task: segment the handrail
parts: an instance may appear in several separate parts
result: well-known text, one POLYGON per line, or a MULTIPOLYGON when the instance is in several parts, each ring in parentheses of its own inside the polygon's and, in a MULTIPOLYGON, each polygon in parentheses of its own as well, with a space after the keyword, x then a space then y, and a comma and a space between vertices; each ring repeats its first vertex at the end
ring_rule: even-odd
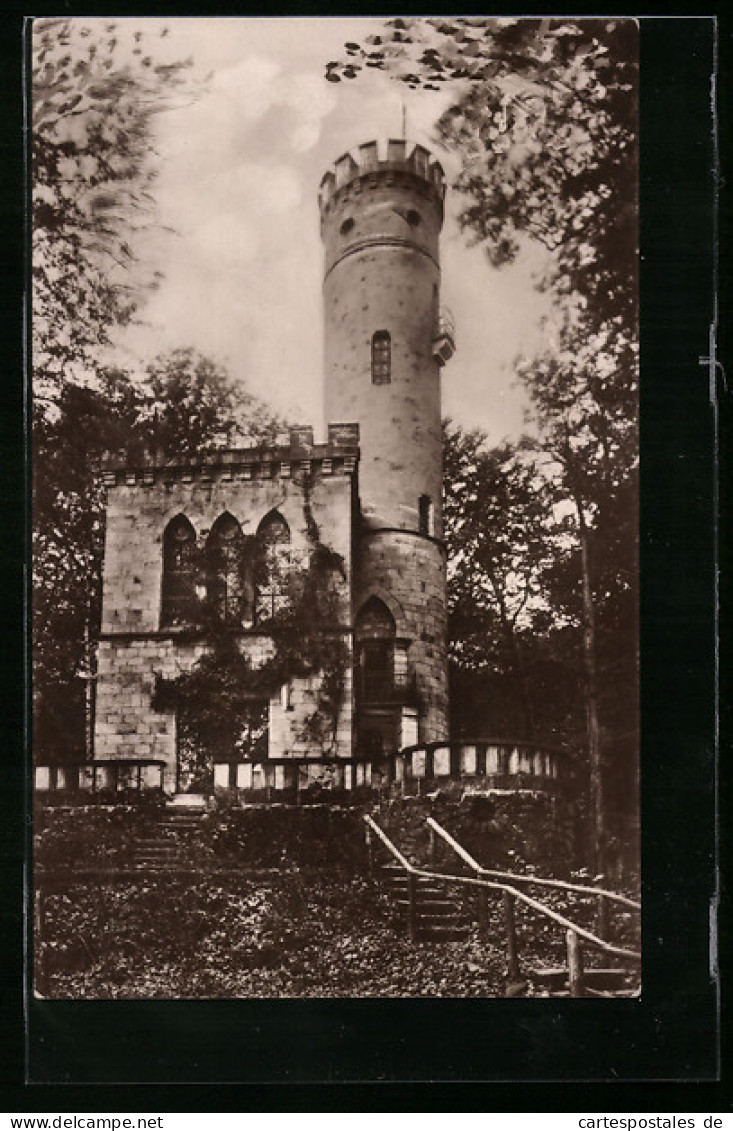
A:
POLYGON ((603 888, 540 877, 526 876, 486 868, 480 864, 441 826, 432 817, 428 817, 425 822, 478 874, 541 886, 551 887, 596 896, 602 896, 607 899, 637 911, 641 911, 641 903, 618 893, 603 888))
POLYGON ((415 874, 418 870, 403 856, 392 842, 368 814, 364 814, 364 821, 372 831, 376 833, 379 838, 406 871, 415 874))
POLYGON ((434 879, 440 879, 509 893, 524 903, 577 934, 608 953, 614 954, 636 960, 642 959, 640 952, 616 946, 607 942, 536 900, 517 889, 509 885, 472 877, 458 876, 451 873, 440 873, 423 869, 410 868, 414 874, 434 879))
MULTIPOLYGON (((364 819, 369 828, 376 833, 379 838, 407 872, 414 876, 418 876, 508 893, 516 899, 556 922, 567 929, 574 931, 577 935, 606 952, 637 961, 641 960, 640 952, 617 946, 607 942, 536 900, 508 884, 495 882, 477 877, 460 876, 450 873, 442 873, 414 866, 407 860, 369 815, 364 815, 364 819)), ((470 858, 468 853, 463 850, 465 856, 470 858)))

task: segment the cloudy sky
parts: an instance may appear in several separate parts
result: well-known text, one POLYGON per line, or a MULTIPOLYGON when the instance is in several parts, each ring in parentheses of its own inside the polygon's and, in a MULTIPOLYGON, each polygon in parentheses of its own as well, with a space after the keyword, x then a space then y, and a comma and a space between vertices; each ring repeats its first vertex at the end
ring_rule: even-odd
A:
MULTIPOLYGON (((440 111, 442 94, 407 91, 376 71, 352 83, 326 83, 322 75, 325 62, 337 56, 345 40, 360 40, 377 26, 373 21, 348 19, 209 19, 166 20, 165 55, 192 56, 198 74, 212 74, 201 98, 168 111, 159 118, 157 145, 161 168, 156 190, 160 221, 169 229, 146 241, 144 253, 164 274, 164 282, 143 310, 144 324, 127 333, 119 344, 119 359, 128 364, 174 347, 192 345, 223 363, 231 373, 286 415, 321 428, 322 319, 321 312, 322 249, 318 227, 317 190, 323 171, 344 151, 374 137, 399 136, 402 128, 402 99, 406 97, 407 137, 431 145, 431 127, 440 111)), ((441 248, 443 272, 442 303, 453 311, 457 326, 457 354, 443 371, 443 412, 467 426, 482 426, 494 440, 517 433, 522 424, 522 399, 512 376, 512 358, 542 341, 538 323, 546 302, 531 288, 531 257, 509 269, 491 270, 481 248, 469 248, 455 221, 457 198, 449 200, 441 248)), ((152 19, 140 22, 153 43, 163 25, 152 19)), ((449 176, 458 170, 451 158, 439 154, 449 176)))

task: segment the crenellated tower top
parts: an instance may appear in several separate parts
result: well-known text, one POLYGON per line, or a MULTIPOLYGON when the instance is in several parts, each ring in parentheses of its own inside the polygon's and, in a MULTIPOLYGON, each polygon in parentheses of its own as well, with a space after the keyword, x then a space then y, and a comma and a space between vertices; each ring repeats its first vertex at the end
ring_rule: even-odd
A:
POLYGON ((334 207, 352 193, 358 193, 367 187, 376 187, 382 180, 395 185, 403 184, 421 195, 432 197, 442 219, 446 185, 443 168, 423 145, 403 139, 390 139, 385 142, 375 140, 359 145, 356 150, 344 153, 329 169, 322 178, 319 191, 319 204, 323 223, 334 207))

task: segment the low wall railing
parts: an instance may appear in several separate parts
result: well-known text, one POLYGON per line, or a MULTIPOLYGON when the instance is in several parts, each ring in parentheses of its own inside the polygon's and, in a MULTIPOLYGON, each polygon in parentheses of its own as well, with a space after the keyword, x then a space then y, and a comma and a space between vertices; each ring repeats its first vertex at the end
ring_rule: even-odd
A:
POLYGON ((163 790, 163 776, 166 763, 164 759, 132 759, 100 760, 79 762, 66 762, 50 764, 40 764, 35 767, 34 782, 36 794, 46 794, 88 792, 93 794, 106 793, 114 794, 132 791, 140 793, 151 790, 163 790))
POLYGON ((218 790, 268 791, 299 790, 313 788, 350 790, 365 787, 377 790, 395 788, 404 793, 420 793, 450 781, 513 790, 522 788, 555 791, 562 785, 565 754, 560 750, 519 742, 500 740, 485 740, 472 742, 438 742, 409 746, 393 754, 367 757, 335 758, 218 759, 214 765, 214 787, 218 790))
MULTIPOLYGON (((562 787, 565 755, 561 750, 502 739, 429 743, 410 745, 395 753, 344 758, 331 756, 262 758, 214 757, 210 787, 213 792, 236 792, 259 795, 363 789, 417 795, 454 782, 462 782, 465 788, 523 789, 555 792, 562 787)), ((35 770, 36 792, 81 791, 115 793, 132 790, 163 789, 165 759, 142 759, 101 759, 84 762, 38 765, 35 770)))

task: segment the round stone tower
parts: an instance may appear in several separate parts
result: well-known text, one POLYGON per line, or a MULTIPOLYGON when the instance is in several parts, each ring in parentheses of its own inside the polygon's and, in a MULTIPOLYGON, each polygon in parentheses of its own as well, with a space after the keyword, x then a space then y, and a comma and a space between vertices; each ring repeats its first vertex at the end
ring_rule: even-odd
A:
MULTIPOLYGON (((354 618, 358 667, 360 616, 366 608, 366 635, 383 634, 394 625, 392 703, 379 702, 374 678, 357 701, 357 718, 368 718, 370 735, 380 734, 381 749, 447 738, 446 580, 442 522, 442 467, 440 368, 453 352, 452 326, 440 310, 439 234, 442 226, 445 185, 443 170, 424 147, 393 139, 382 152, 375 141, 341 157, 322 179, 319 198, 324 246, 325 412, 328 423, 358 422, 360 430, 359 490, 361 515, 355 559, 354 618)), ((387 700, 389 679, 384 678, 382 698, 387 700)))

